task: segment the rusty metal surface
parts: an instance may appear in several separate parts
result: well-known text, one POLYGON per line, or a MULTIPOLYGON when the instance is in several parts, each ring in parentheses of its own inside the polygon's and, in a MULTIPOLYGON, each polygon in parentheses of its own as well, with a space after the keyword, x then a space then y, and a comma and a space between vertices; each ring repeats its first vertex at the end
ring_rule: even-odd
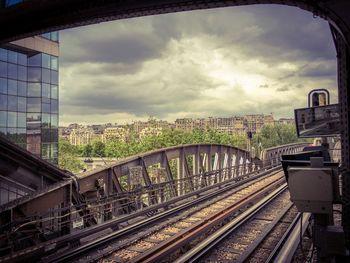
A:
POLYGON ((145 240, 154 239, 154 235, 162 240, 160 244, 148 242, 149 249, 141 249, 137 242, 117 251, 109 258, 102 260, 107 262, 116 258, 120 258, 121 254, 125 256, 130 249, 132 255, 128 254, 128 259, 132 262, 154 262, 154 261, 162 258, 200 235, 220 222, 239 209, 241 209, 249 203, 262 195, 262 193, 266 191, 266 188, 273 187, 274 189, 276 182, 276 178, 281 178, 280 175, 275 175, 278 177, 270 177, 241 190, 225 199, 221 200, 214 204, 198 211, 185 218, 146 237, 145 240), (134 248, 138 246, 138 250, 134 248), (135 250, 139 253, 135 254, 135 250))

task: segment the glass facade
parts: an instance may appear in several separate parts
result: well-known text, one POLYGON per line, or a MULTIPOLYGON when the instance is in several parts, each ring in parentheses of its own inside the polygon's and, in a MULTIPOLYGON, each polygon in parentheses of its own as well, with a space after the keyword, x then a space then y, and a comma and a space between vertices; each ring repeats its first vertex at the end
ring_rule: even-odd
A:
POLYGON ((57 163, 58 153, 58 57, 43 53, 27 54, 6 49, 0 48, 0 133, 4 135, 17 144, 35 154, 53 163, 57 163))
POLYGON ((20 3, 24 1, 22 0, 3 0, 3 6, 5 7, 9 7, 20 3))
POLYGON ((59 35, 57 31, 52 32, 46 33, 45 33, 41 35, 43 37, 47 39, 52 41, 57 42, 59 41, 59 35))

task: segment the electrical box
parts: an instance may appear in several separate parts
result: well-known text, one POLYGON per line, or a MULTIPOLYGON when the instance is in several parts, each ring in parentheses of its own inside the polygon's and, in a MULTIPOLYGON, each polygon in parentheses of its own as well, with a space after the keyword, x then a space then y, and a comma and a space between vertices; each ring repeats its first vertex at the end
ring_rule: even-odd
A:
POLYGON ((308 212, 320 214, 332 214, 332 205, 334 197, 333 192, 333 171, 331 168, 321 167, 323 168, 300 167, 289 167, 288 170, 289 177, 288 178, 288 184, 290 192, 291 199, 296 206, 299 212, 308 212))

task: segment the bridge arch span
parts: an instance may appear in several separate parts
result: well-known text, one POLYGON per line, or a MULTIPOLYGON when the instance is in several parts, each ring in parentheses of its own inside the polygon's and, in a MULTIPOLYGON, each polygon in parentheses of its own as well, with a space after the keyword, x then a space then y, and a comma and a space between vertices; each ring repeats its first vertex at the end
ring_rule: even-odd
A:
POLYGON ((99 182, 104 187, 104 191, 107 196, 116 193, 121 193, 126 191, 130 191, 136 187, 149 187, 153 184, 158 184, 177 181, 177 186, 174 193, 180 195, 184 193, 184 189, 193 190, 199 187, 200 177, 212 172, 217 171, 217 176, 215 180, 218 182, 258 169, 262 165, 259 159, 251 157, 250 152, 229 145, 211 144, 192 144, 165 148, 152 151, 122 159, 98 169, 82 173, 78 175, 79 191, 82 194, 92 191, 96 188, 96 182, 99 182), (196 178, 191 182, 191 177, 196 178), (185 187, 183 184, 191 184, 185 187))

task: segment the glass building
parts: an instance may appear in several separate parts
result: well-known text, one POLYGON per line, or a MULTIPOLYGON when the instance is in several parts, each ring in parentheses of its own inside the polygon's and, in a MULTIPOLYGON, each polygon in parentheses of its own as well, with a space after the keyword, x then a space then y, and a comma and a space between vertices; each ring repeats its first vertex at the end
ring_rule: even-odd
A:
POLYGON ((58 152, 58 69, 59 41, 57 32, 53 32, 12 42, 0 47, 0 133, 27 150, 53 163, 57 164, 58 152))

